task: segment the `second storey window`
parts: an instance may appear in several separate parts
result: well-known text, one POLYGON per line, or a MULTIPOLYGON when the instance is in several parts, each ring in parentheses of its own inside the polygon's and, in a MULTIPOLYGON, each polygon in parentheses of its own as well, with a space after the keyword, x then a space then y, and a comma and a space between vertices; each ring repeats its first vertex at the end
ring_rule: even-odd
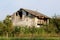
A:
POLYGON ((19 12, 19 15, 22 20, 22 12, 19 12))
POLYGON ((35 16, 29 13, 28 16, 28 17, 32 18, 36 17, 35 16))
POLYGON ((18 16, 18 13, 16 13, 16 16, 18 16))

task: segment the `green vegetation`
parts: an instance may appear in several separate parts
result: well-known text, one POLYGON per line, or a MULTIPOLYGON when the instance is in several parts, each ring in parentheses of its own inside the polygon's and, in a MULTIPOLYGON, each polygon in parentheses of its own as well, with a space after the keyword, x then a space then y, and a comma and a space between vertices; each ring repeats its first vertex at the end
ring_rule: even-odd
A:
POLYGON ((42 38, 44 37, 38 38, 15 38, 11 37, 13 38, 0 38, 0 40, 60 40, 60 38, 42 38))
MULTIPOLYGON (((37 28, 33 26, 33 27, 27 27, 27 26, 23 27, 22 26, 14 26, 12 25, 12 21, 11 20, 9 20, 9 16, 7 16, 5 20, 3 20, 3 22, 0 21, 0 37, 6 37, 6 40, 10 40, 11 39, 11 40, 19 40, 19 39, 22 39, 23 40, 22 38, 26 39, 27 40, 27 39, 31 39, 34 40, 35 39, 37 40, 37 39, 43 39, 44 40, 45 39, 45 37, 60 37, 60 19, 59 18, 56 18, 56 16, 50 19, 50 24, 49 25, 45 25, 45 26, 39 28, 37 28), (10 37, 17 37, 17 38, 10 38, 10 37), (42 36, 43 38, 41 38, 42 36), (26 39, 26 38, 28 38, 26 39), (8 38, 9 37, 9 38, 8 38), (7 39, 8 38, 8 39, 7 39), (33 39, 32 38, 33 38, 33 39)), ((5 40, 5 38, 0 38, 1 40, 5 40)), ((54 38, 52 38, 54 40, 54 38)))

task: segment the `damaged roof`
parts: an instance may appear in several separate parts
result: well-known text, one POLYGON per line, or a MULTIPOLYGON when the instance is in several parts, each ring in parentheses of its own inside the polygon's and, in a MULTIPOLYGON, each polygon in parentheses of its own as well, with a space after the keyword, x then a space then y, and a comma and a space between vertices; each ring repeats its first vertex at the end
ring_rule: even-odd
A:
POLYGON ((42 17, 47 18, 51 18, 39 12, 27 9, 21 8, 22 9, 18 10, 19 11, 23 10, 31 14, 40 18, 42 17))

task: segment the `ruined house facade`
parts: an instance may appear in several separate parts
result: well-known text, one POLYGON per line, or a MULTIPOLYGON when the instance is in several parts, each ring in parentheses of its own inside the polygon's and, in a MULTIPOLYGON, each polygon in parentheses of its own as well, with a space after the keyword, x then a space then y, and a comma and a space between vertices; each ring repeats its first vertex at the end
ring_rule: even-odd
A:
POLYGON ((21 9, 14 13, 13 12, 13 16, 12 14, 10 19, 12 20, 14 26, 28 26, 33 27, 31 26, 40 27, 42 25, 50 24, 49 23, 49 17, 46 16, 36 11, 34 11, 26 9, 21 8, 21 9))

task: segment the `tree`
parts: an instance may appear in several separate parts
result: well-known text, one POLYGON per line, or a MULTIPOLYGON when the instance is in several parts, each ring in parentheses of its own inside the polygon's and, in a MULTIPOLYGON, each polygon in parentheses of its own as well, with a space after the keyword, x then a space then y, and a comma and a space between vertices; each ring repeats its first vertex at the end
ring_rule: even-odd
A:
POLYGON ((56 28, 57 28, 56 31, 57 33, 60 32, 60 18, 59 18, 55 15, 53 18, 53 23, 56 28))
POLYGON ((5 35, 6 37, 7 30, 7 26, 2 22, 0 22, 0 35, 3 36, 5 35))
POLYGON ((9 19, 10 17, 8 14, 7 16, 3 22, 7 27, 7 34, 9 37, 13 29, 13 25, 11 20, 9 19))

